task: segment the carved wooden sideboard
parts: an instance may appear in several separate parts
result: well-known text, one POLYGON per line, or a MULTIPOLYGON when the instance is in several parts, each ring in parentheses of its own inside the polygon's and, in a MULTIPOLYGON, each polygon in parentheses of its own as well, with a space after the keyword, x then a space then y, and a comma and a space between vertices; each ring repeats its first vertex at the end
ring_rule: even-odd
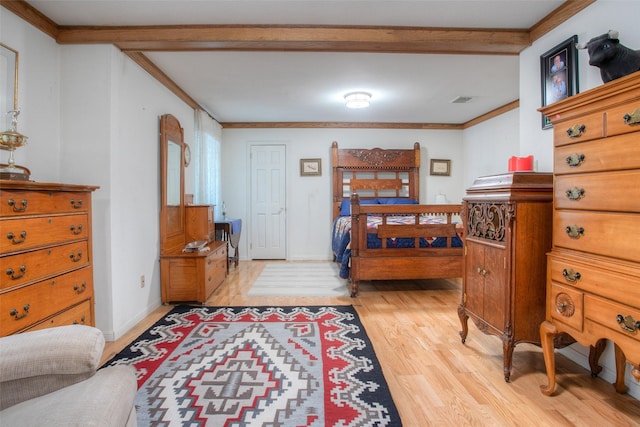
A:
POLYGON ((618 392, 625 392, 627 388, 624 383, 625 359, 632 364, 631 374, 640 381, 640 252, 636 246, 640 229, 640 71, 540 109, 554 125, 554 180, 553 248, 548 259, 546 321, 541 324, 540 331, 549 384, 541 386, 543 394, 551 395, 555 388, 555 358, 551 340, 560 333, 568 333, 581 344, 595 348, 607 340, 614 341, 617 373, 615 387, 618 392))
POLYGON ((94 304, 91 226, 92 192, 99 187, 79 185, 0 180, 0 262, 2 266, 0 274, 0 337, 18 332, 77 323, 94 326, 94 304))
POLYGON ((539 343, 539 325, 545 314, 545 257, 551 246, 552 198, 552 173, 514 172, 506 174, 477 178, 463 200, 463 220, 465 224, 465 247, 462 298, 458 311, 462 327, 460 334, 464 344, 468 333, 467 321, 469 316, 482 332, 499 336, 503 344, 504 381, 510 381, 513 351, 516 344, 522 342, 539 343))

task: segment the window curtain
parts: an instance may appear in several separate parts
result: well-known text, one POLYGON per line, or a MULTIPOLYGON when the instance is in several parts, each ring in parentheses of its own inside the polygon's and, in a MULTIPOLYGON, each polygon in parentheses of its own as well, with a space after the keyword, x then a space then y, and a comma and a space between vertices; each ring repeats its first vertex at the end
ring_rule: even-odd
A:
POLYGON ((216 219, 222 218, 221 185, 221 139, 222 129, 221 125, 209 116, 205 111, 195 109, 195 134, 194 161, 195 165, 194 202, 197 204, 211 204, 216 205, 214 212, 216 219))

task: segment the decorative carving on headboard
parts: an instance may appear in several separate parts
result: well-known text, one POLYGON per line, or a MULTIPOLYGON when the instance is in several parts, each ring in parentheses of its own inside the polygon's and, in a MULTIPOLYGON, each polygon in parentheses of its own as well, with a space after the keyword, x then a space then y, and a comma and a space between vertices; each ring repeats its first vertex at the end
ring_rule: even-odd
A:
POLYGON ((483 202, 479 203, 469 202, 467 213, 467 235, 499 242, 505 242, 508 223, 513 216, 513 210, 509 203, 499 203, 483 202))
POLYGON ((347 153, 361 161, 376 167, 380 167, 393 162, 401 156, 402 152, 398 150, 394 151, 384 150, 377 148, 369 150, 346 150, 347 153))

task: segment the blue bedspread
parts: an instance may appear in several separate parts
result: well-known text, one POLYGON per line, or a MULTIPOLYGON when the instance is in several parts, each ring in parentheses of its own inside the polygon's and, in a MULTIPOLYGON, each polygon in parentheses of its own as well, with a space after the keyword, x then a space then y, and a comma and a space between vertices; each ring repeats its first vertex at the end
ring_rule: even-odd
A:
MULTIPOLYGON (((332 235, 332 250, 335 257, 335 261, 340 264, 340 277, 345 279, 349 278, 350 270, 350 259, 351 251, 350 247, 351 231, 351 216, 341 216, 334 221, 332 235)), ((375 215, 368 215, 367 220, 367 229, 373 232, 367 233, 367 247, 373 249, 382 247, 382 241, 376 234, 377 226, 382 223, 382 217, 375 215)), ((387 238, 387 248, 415 248, 415 238, 387 238)), ((431 239, 420 238, 420 248, 437 247, 446 247, 447 243, 447 239, 443 237, 435 237, 431 239)), ((387 217, 387 224, 413 224, 415 218, 412 215, 408 216, 403 216, 387 217)), ((445 223, 445 219, 440 217, 423 216, 420 221, 421 224, 441 224, 445 223)), ((455 236, 452 240, 452 247, 462 247, 463 243, 459 236, 455 236)))

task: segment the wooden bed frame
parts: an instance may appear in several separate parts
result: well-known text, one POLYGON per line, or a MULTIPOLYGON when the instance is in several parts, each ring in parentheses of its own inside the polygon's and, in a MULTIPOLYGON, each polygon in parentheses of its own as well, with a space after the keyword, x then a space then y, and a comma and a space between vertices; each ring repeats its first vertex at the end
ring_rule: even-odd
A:
POLYGON ((463 261, 463 247, 452 247, 452 239, 462 231, 462 224, 453 224, 452 217, 461 214, 461 204, 406 205, 360 204, 360 200, 389 197, 419 200, 419 183, 420 149, 419 143, 415 143, 413 149, 338 149, 337 141, 332 143, 333 193, 333 205, 334 219, 338 217, 342 200, 351 199, 351 261, 350 276, 352 297, 357 295, 360 280, 394 280, 462 277, 463 261), (383 223, 378 228, 378 237, 382 239, 382 248, 373 249, 367 248, 367 214, 381 215, 383 223), (386 238, 415 238, 415 248, 386 248, 386 238), (446 238, 446 247, 420 248, 418 242, 421 237, 429 238, 436 236, 446 238), (414 223, 409 225, 386 225, 386 218, 392 215, 414 215, 414 223), (421 215, 440 215, 447 219, 445 224, 420 224, 421 215))

